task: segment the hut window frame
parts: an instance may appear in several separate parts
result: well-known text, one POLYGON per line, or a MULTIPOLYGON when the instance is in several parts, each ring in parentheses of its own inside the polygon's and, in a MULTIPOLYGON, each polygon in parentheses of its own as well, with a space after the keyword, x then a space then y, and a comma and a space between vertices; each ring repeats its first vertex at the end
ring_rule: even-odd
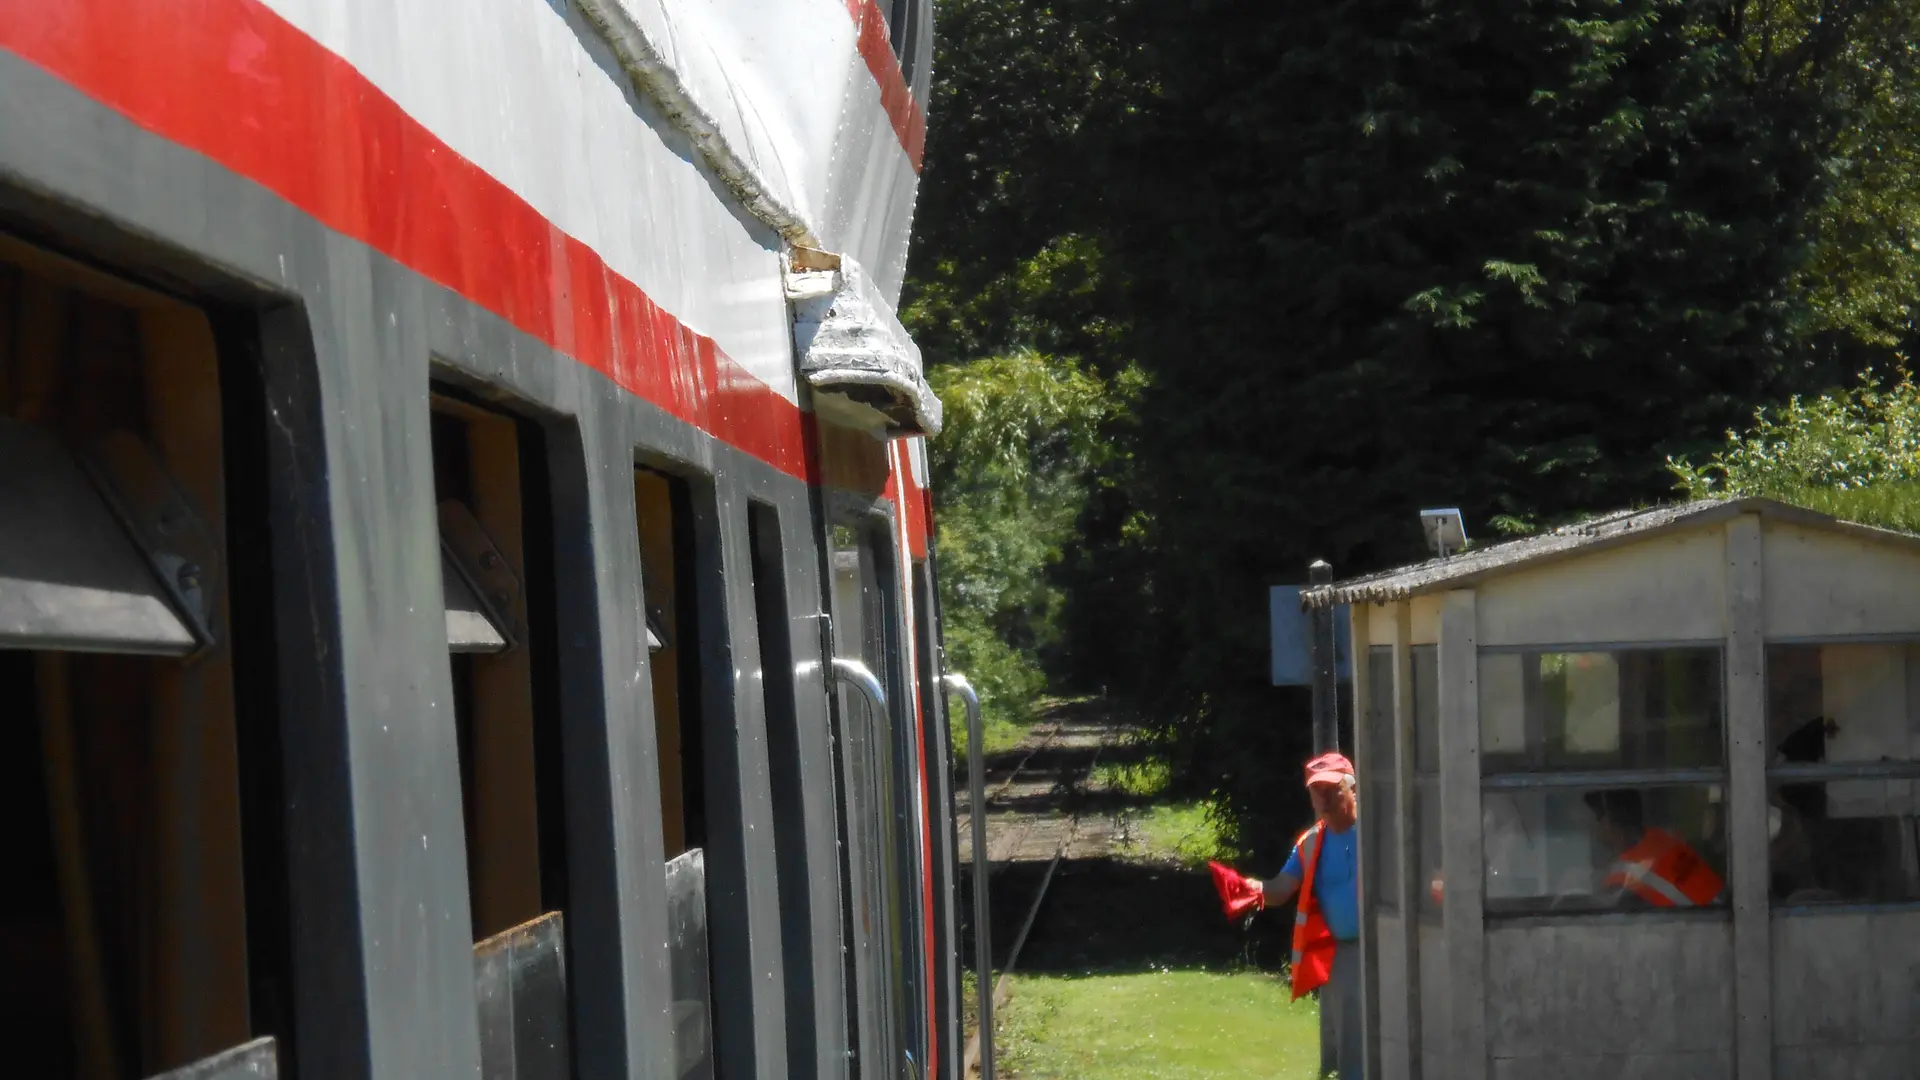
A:
MULTIPOLYGON (((1540 893, 1497 898, 1493 807, 1498 803, 1512 804, 1517 812, 1530 802, 1539 802, 1543 817, 1551 816, 1547 802, 1603 790, 1631 790, 1657 806, 1667 803, 1669 792, 1695 789, 1701 793, 1702 824, 1696 829, 1678 829, 1678 822, 1664 823, 1649 814, 1646 823, 1651 826, 1673 825, 1702 854, 1724 883, 1717 898, 1689 911, 1724 912, 1730 904, 1730 880, 1727 868, 1726 782, 1728 736, 1727 653, 1723 639, 1578 644, 1530 643, 1477 649, 1475 721, 1481 725, 1482 850, 1486 852, 1481 869, 1487 917, 1533 917, 1541 914, 1602 916, 1624 910, 1600 901, 1602 891, 1556 893, 1544 885, 1540 893), (1716 678, 1710 695, 1717 717, 1707 732, 1711 753, 1676 764, 1606 764, 1551 759, 1550 748, 1537 739, 1544 731, 1535 702, 1538 678, 1529 678, 1527 660, 1549 656, 1605 655, 1612 658, 1616 753, 1626 759, 1626 740, 1632 734, 1662 745, 1670 731, 1645 724, 1629 733, 1621 682, 1628 677, 1621 656, 1654 654, 1712 653, 1711 669, 1716 678), (1523 761, 1504 764, 1488 752, 1489 659, 1522 656, 1523 761)), ((1624 909, 1636 915, 1674 910, 1654 907, 1624 909)), ((1546 848, 1546 837, 1528 842, 1546 848)))
POLYGON ((1769 896, 1773 908, 1787 914, 1814 914, 1839 910, 1882 910, 1920 907, 1920 634, 1812 637, 1768 640, 1766 660, 1767 686, 1765 720, 1770 843, 1769 896), (1846 737, 1857 722, 1854 716, 1826 715, 1836 703, 1827 696, 1827 650, 1853 650, 1857 662, 1870 652, 1891 649, 1899 651, 1907 744, 1904 758, 1883 752, 1877 759, 1854 757, 1826 760, 1832 740, 1846 737), (1865 862, 1851 846, 1862 838, 1827 837, 1815 844, 1801 833, 1802 844, 1792 838, 1812 809, 1804 803, 1817 792, 1822 822, 1904 820, 1894 853, 1905 876, 1904 886, 1891 893, 1855 882, 1853 889, 1841 890, 1816 884, 1787 888, 1797 875, 1832 883, 1833 863, 1854 866, 1865 862), (1795 691, 1784 683, 1790 650, 1813 653, 1821 699, 1819 714, 1783 737, 1776 733, 1775 712, 1795 691), (1829 813, 1836 785, 1884 785, 1879 793, 1866 796, 1864 801, 1900 799, 1885 786, 1906 785, 1907 814, 1829 813), (1786 745, 1792 736, 1803 735, 1817 722, 1821 734, 1820 761, 1795 761, 1787 755, 1806 752, 1786 745), (1791 860, 1802 846, 1807 865, 1797 868, 1791 860))

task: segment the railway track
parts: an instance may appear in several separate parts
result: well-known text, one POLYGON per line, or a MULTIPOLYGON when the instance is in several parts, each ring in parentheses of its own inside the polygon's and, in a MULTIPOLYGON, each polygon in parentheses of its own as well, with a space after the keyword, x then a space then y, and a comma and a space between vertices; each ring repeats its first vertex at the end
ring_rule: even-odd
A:
MULTIPOLYGON (((1047 867, 1023 917, 991 992, 996 1008, 1009 996, 1009 981, 1037 917, 1044 906, 1057 868, 1080 834, 1081 815, 1078 796, 1110 743, 1111 729, 1101 728, 1086 762, 1064 764, 1044 793, 1066 811, 1064 818, 1037 813, 1023 815, 1013 830, 1003 830, 997 842, 988 834, 988 878, 1012 864, 1047 859, 1047 867), (1046 853, 1047 840, 1052 841, 1050 854, 1046 853), (1040 844, 1033 843, 1038 832, 1040 844)), ((979 808, 968 806, 967 813, 991 813, 991 807, 1013 790, 1040 754, 1060 747, 1064 722, 1054 721, 1035 744, 1029 747, 1011 773, 990 791, 979 808)), ((979 1031, 970 1030, 964 1057, 964 1072, 974 1076, 979 1066, 979 1031)))

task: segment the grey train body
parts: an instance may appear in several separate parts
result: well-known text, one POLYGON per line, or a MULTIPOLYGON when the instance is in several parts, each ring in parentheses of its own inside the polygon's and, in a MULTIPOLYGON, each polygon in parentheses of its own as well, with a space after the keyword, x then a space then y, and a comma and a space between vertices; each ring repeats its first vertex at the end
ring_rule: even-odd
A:
MULTIPOLYGON (((565 957, 573 1075, 677 1080, 666 858, 636 520, 635 466, 677 476, 690 492, 708 819, 705 858, 714 1061, 722 1077, 900 1077, 898 1063, 872 1060, 875 1028, 886 1003, 849 992, 872 945, 845 915, 832 684, 828 524, 854 515, 892 523, 898 507, 875 492, 823 491, 709 435, 368 246, 335 232, 270 190, 138 125, 14 54, 0 49, 0 231, 203 308, 217 328, 222 362, 254 373, 222 387, 230 407, 253 416, 258 460, 227 464, 257 477, 269 567, 271 655, 242 639, 255 664, 270 664, 284 821, 286 989, 280 1068, 306 1078, 472 1078, 485 1072, 457 746, 436 528, 431 393, 439 389, 532 426, 543 444, 551 526, 553 687, 564 779, 565 957), (761 663, 750 521, 753 508, 777 524, 779 606, 786 610, 793 710, 789 761, 771 752, 764 693, 749 691, 761 663), (784 818, 773 774, 782 769, 798 801, 784 818), (251 381, 257 408, 230 397, 251 381)), ((929 981, 939 996, 939 1073, 954 1076, 958 1050, 944 712, 927 696, 935 903, 924 915, 942 947, 929 981)), ((917 680, 891 640, 892 689, 917 680)), ((777 251, 781 239, 754 221, 761 243, 777 251)), ((932 610, 917 614, 928 643, 932 610)))

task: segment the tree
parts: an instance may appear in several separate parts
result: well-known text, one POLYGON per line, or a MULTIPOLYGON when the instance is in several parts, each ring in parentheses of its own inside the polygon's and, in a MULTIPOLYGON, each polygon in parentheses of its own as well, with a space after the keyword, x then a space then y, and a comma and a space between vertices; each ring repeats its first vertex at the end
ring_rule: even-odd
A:
POLYGON ((1680 489, 1690 498, 1769 496, 1846 519, 1920 533, 1920 389, 1905 372, 1890 386, 1871 372, 1864 372, 1855 386, 1811 399, 1794 398, 1783 405, 1757 409, 1745 431, 1727 433, 1725 446, 1698 465, 1684 459, 1668 463, 1680 489))
POLYGON ((1146 373, 1130 492, 1149 530, 1145 625, 1164 714, 1256 841, 1285 835, 1275 819, 1299 813, 1290 770, 1271 788, 1276 761, 1251 762, 1244 747, 1285 724, 1304 755, 1306 726, 1264 687, 1265 585, 1300 579, 1313 556, 1352 572, 1421 556, 1413 511, 1424 505, 1461 505, 1471 521, 1519 528, 1579 510, 1660 498, 1670 486, 1663 459, 1702 451, 1755 405, 1833 380, 1799 345, 1814 323, 1811 305, 1797 291, 1830 186, 1824 157, 1844 119, 1835 85, 1822 74, 1847 40, 1830 21, 1794 48, 1754 51, 1743 23, 1748 6, 1667 0, 1470 0, 1444 5, 1398 0, 1279 6, 1224 0, 1181 6, 1160 36, 1161 92, 1120 148, 1130 175, 1107 254, 1125 268, 1130 347, 1146 373), (1177 33, 1184 20, 1209 32, 1177 33))
POLYGON ((1092 475, 1104 464, 1108 448, 1097 434, 1126 391, 1084 371, 1075 363, 1026 350, 933 370, 932 382, 945 407, 946 431, 929 445, 937 515, 944 635, 953 663, 976 682, 988 720, 1002 730, 1024 718, 1048 682, 1041 662, 1059 642, 1062 593, 1051 575, 1072 535, 1092 475))

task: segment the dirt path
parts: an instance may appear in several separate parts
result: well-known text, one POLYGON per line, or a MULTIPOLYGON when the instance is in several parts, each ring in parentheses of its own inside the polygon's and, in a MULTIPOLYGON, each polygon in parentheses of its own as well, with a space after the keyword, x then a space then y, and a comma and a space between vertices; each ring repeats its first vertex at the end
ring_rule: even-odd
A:
MULTIPOLYGON (((987 763, 987 842, 993 868, 990 889, 997 967, 1005 964, 1013 938, 1033 906, 1048 865, 1064 845, 1064 854, 1016 967, 1022 971, 1122 971, 1180 967, 1219 968, 1247 962, 1275 964, 1286 942, 1271 943, 1263 925, 1250 932, 1223 919, 1205 867, 1186 865, 1136 844, 1130 821, 1158 800, 1104 789, 1098 765, 1124 765, 1141 759, 1129 725, 1111 715, 1105 702, 1094 700, 1061 704, 1046 715, 1018 748, 990 757, 987 763)), ((971 824, 964 774, 956 778, 958 842, 962 895, 970 900, 971 824)), ((971 958, 971 926, 964 927, 966 955, 971 958)))
MULTIPOLYGON (((1108 854, 1114 829, 1108 815, 1077 813, 1088 804, 1090 774, 1099 761, 1120 747, 1128 732, 1103 714, 1097 702, 1063 704, 1033 729, 1017 749, 989 758, 987 765, 987 846, 993 864, 1049 862, 1065 843, 1068 859, 1095 858, 1108 854)), ((956 792, 959 859, 966 864, 973 858, 970 795, 961 777, 956 792)))

